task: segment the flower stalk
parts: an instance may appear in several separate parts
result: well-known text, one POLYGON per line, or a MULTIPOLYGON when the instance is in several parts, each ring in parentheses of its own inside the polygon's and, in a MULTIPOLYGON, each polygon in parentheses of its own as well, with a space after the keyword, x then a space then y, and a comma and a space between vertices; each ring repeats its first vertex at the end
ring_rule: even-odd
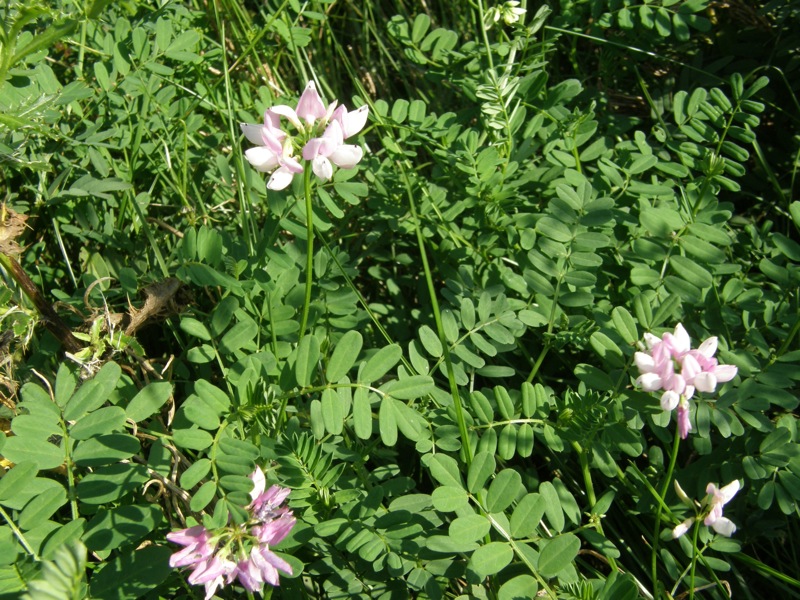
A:
POLYGON ((320 181, 329 181, 333 175, 333 167, 354 169, 364 155, 360 146, 345 144, 345 140, 359 133, 366 124, 368 113, 367 104, 350 112, 335 99, 326 107, 316 89, 315 83, 310 80, 294 109, 286 105, 276 105, 265 111, 263 124, 240 124, 243 134, 255 146, 245 151, 245 158, 257 171, 271 173, 266 188, 277 191, 287 188, 292 182, 296 174, 303 173, 303 193, 306 221, 307 248, 305 289, 299 337, 304 335, 308 322, 313 282, 313 261, 314 239, 313 208, 311 188, 311 173, 315 174, 320 181), (296 130, 293 134, 282 127, 283 118, 296 130))
POLYGON ((304 190, 306 221, 307 248, 306 257, 306 275, 304 301, 299 334, 299 338, 302 338, 305 332, 308 321, 313 280, 314 231, 311 186, 311 174, 312 170, 309 164, 306 164, 304 172, 304 190))

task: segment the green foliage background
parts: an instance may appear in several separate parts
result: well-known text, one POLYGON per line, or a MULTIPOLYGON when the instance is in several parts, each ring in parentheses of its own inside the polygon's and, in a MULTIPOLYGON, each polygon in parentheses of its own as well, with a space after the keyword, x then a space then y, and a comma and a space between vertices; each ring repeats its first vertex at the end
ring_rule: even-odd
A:
MULTIPOLYGON (((653 396, 635 389, 633 355, 645 331, 660 334, 682 321, 695 341, 720 336, 720 361, 738 366, 737 379, 694 403, 692 435, 677 447, 676 477, 690 497, 702 499, 707 482, 743 481, 743 489, 725 511, 739 528, 731 540, 700 531, 696 585, 707 598, 800 598, 798 553, 800 322, 800 203, 794 197, 800 153, 796 0, 713 3, 703 0, 571 0, 529 4, 520 23, 484 26, 490 4, 323 0, 8 3, 0 8, 0 145, 3 210, 27 215, 19 264, 85 347, 67 356, 4 262, 0 303, 0 348, 4 474, 0 481, 0 598, 201 598, 166 561, 174 549, 164 535, 193 519, 215 527, 244 517, 256 463, 287 488, 298 525, 278 550, 296 569, 272 594, 289 598, 545 598, 616 599, 685 597, 692 540, 671 540, 670 529, 689 515, 671 489, 660 503, 675 427, 653 396), (316 245, 310 331, 300 332, 307 243, 302 184, 274 193, 244 159, 239 122, 257 122, 270 105, 294 102, 310 78, 328 101, 371 106, 361 164, 314 188, 316 245), (122 333, 138 313, 148 318, 133 334, 122 333)), ((240 597, 242 590, 231 586, 219 597, 240 597)))

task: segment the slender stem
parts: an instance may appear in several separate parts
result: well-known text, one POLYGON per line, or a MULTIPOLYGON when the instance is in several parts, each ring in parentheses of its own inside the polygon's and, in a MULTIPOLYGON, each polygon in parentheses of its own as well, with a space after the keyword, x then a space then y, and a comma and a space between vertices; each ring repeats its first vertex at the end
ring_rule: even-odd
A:
POLYGON ((695 521, 693 532, 692 547, 692 557, 689 584, 690 587, 689 592, 689 600, 693 600, 695 588, 695 572, 698 556, 697 547, 698 535, 701 521, 699 519, 695 521))
MULTIPOLYGON (((597 502, 596 494, 594 488, 589 462, 589 456, 590 450, 583 447, 577 442, 573 442, 572 446, 578 455, 584 481, 584 485, 587 496, 589 510, 592 511, 597 502)), ((599 516, 596 520, 592 519, 595 528, 597 532, 606 537, 599 516)), ((615 559, 611 556, 606 556, 609 564, 614 571, 618 570, 615 559)))
MULTIPOLYGON (((547 333, 544 344, 536 361, 531 371, 526 379, 528 383, 532 382, 549 350, 550 346, 550 335, 553 331, 558 299, 562 280, 562 275, 559 275, 556 285, 554 295, 548 320, 547 333)), ((560 262, 558 266, 560 271, 563 265, 560 262)))
POLYGON ((73 469, 74 465, 70 448, 69 431, 66 423, 61 419, 61 425, 64 441, 63 446, 65 450, 65 466, 67 475, 68 491, 68 495, 70 506, 72 519, 75 520, 79 517, 77 498, 76 484, 73 469))
POLYGON ((136 195, 131 192, 127 194, 130 200, 130 204, 140 221, 144 232, 152 249, 157 262, 164 277, 168 278, 170 274, 159 245, 157 243, 147 220, 143 212, 136 199, 136 195))
POLYGON ((749 556, 740 552, 733 554, 734 558, 744 563, 748 566, 766 577, 772 577, 796 588, 800 589, 800 579, 797 579, 770 566, 755 558, 749 556))
POLYGON ((790 346, 793 340, 800 329, 800 317, 796 319, 790 331, 777 353, 778 356, 782 356, 787 350, 790 346))
POLYGON ((63 240, 57 218, 52 218, 51 221, 54 228, 55 236, 67 269, 73 288, 77 288, 78 286, 76 278, 70 263, 68 254, 65 246, 63 240))
POLYGON ((589 466, 587 451, 577 442, 573 442, 572 446, 578 455, 584 482, 585 490, 587 495, 587 499, 589 504, 589 508, 593 507, 597 501, 589 466))
POLYGON ((307 233, 307 252, 305 294, 299 337, 302 338, 305 332, 308 319, 311 297, 311 292, 313 280, 313 257, 314 235, 312 206, 311 185, 311 170, 310 163, 306 162, 304 170, 304 189, 307 233))
POLYGON ((680 440, 679 431, 676 427, 672 450, 668 469, 659 494, 660 501, 657 508, 656 515, 653 539, 653 546, 651 560, 651 564, 653 587, 653 597, 657 600, 661 597, 657 574, 658 556, 658 548, 660 536, 661 517, 667 491, 672 478, 677 459, 680 440))
MULTIPOLYGON (((226 109, 226 114, 230 141, 234 144, 238 137, 232 95, 232 86, 228 61, 226 26, 226 21, 220 14, 218 3, 212 1, 217 28, 220 33, 220 48, 223 65, 226 109)), ((237 175, 237 191, 239 202, 241 228, 244 234, 246 244, 251 256, 255 251, 255 229, 250 217, 250 203, 245 192, 244 185, 246 177, 242 160, 242 152, 240 148, 238 152, 234 153, 237 175)))
POLYGON ((542 363, 550 348, 548 339, 547 341, 546 339, 544 345, 539 354, 526 380, 528 383, 532 382, 538 371, 542 363))
POLYGON ((401 170, 403 174, 422 263, 434 318, 439 338, 443 348, 445 362, 459 430, 465 462, 468 468, 471 464, 472 458, 471 447, 460 395, 456 381, 448 344, 443 328, 440 309, 430 267, 427 259, 426 248, 412 188, 409 180, 401 166, 401 170))
POLYGON ((87 20, 82 20, 81 24, 80 41, 78 63, 76 67, 76 71, 80 79, 85 79, 83 71, 84 64, 85 58, 85 53, 87 33, 87 20))
POLYGON ((43 323, 68 352, 75 353, 82 349, 83 345, 73 334, 71 330, 42 295, 34 283, 14 258, 0 252, 0 267, 6 270, 19 286, 22 291, 33 303, 42 318, 43 323))
POLYGON ((29 544, 21 530, 16 525, 9 515, 4 510, 0 505, 0 514, 7 523, 9 527, 17 538, 20 543, 28 554, 36 560, 39 558, 33 547, 29 544))
POLYGON ((490 71, 494 72, 494 66, 491 47, 488 37, 487 30, 484 23, 485 15, 483 7, 483 0, 478 0, 477 5, 478 11, 479 25, 486 53, 488 63, 490 71))

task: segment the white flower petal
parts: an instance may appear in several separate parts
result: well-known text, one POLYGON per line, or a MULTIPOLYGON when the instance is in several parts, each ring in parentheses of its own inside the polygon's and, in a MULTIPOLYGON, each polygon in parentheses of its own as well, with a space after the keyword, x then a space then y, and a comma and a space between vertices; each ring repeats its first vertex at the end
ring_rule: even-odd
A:
POLYGON ((330 154, 330 160, 339 167, 345 169, 353 169, 363 157, 363 151, 359 146, 351 145, 341 145, 330 154))
POLYGON ((341 124, 344 134, 344 138, 346 139, 360 132, 366 124, 368 116, 368 105, 364 105, 356 110, 348 113, 343 113, 340 118, 341 124))
POLYGON ((716 388, 717 380, 713 373, 708 372, 704 372, 696 375, 693 380, 694 386, 698 391, 706 393, 713 393, 716 388))
POLYGON ((650 354, 642 352, 636 352, 634 356, 634 362, 640 372, 644 373, 647 372, 652 372, 655 368, 655 362, 653 358, 650 354))
POLYGON ((651 392, 661 389, 662 381, 660 376, 656 373, 645 373, 636 379, 636 384, 641 387, 644 391, 651 392))
POLYGON ((736 525, 726 517, 719 517, 711 526, 716 532, 724 536, 729 537, 737 530, 736 525))
POLYGON ((262 133, 264 126, 259 124, 240 123, 240 127, 247 140, 256 145, 264 145, 262 133))
POLYGON ((255 470, 249 477, 254 482, 254 486, 250 493, 251 499, 254 500, 260 496, 266 490, 266 478, 264 473, 258 465, 255 470))
POLYGON ((700 373, 702 369, 696 358, 690 354, 687 354, 683 359, 681 365, 681 376, 688 382, 692 382, 693 378, 700 373))
POLYGON ((295 174, 285 167, 281 167, 274 172, 268 182, 267 187, 269 189, 278 191, 284 189, 290 185, 295 174))
POLYGON ((654 345, 661 342, 661 338, 654 335, 652 333, 646 332, 644 335, 644 340, 647 347, 649 349, 653 348, 654 345))
POLYGON ((673 332, 675 344, 675 349, 681 352, 688 352, 691 348, 691 342, 689 334, 685 329, 682 324, 678 324, 673 332))
POLYGON ((312 160, 312 169, 316 176, 322 180, 327 181, 331 179, 333 172, 331 162, 325 156, 318 156, 312 160))
POLYGON ((245 151, 245 157, 248 161, 257 171, 264 172, 269 172, 276 168, 279 164, 277 155, 266 147, 262 146, 255 147, 245 151))
POLYGON ((679 394, 673 391, 667 391, 662 395, 660 403, 662 410, 667 411, 672 411, 678 406, 680 398, 679 394))
POLYGON ((699 352, 708 358, 712 358, 717 351, 718 343, 718 339, 715 335, 702 342, 698 349, 699 352))
POLYGON ((716 378, 718 383, 728 382, 734 378, 738 372, 738 368, 733 365, 719 365, 714 368, 714 374, 716 378))
POLYGON ((678 496, 681 501, 688 506, 693 507, 694 505, 692 500, 688 496, 682 488, 676 478, 674 481, 674 488, 678 496))
POLYGON ((723 504, 727 504, 736 494, 740 488, 740 484, 738 480, 735 480, 718 490, 723 499, 723 504))
POLYGON ((673 539, 677 539, 686 533, 694 523, 695 519, 696 518, 692 517, 687 519, 674 528, 672 533, 673 539))
POLYGON ((269 110, 273 113, 285 117, 299 130, 303 131, 303 126, 295 110, 287 105, 278 105, 273 107, 269 110))

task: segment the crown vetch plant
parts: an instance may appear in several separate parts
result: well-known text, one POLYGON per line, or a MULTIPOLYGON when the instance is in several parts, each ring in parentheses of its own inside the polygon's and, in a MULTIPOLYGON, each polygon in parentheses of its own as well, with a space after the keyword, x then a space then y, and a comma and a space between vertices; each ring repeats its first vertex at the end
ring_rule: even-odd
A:
POLYGON ((0 560, 0 597, 132 600, 139 598, 524 598, 617 600, 745 597, 764 600, 797 592, 800 484, 800 349, 800 202, 796 202, 797 106, 787 102, 794 79, 771 85, 752 56, 728 56, 740 49, 766 48, 762 63, 791 74, 797 1, 756 0, 748 26, 733 28, 741 15, 719 8, 712 24, 707 0, 666 1, 570 0, 537 4, 509 0, 430 3, 410 16, 410 2, 87 2, 8 0, 0 10, 0 172, 6 193, 0 208, 0 560), (41 327, 54 314, 85 348, 41 327), (323 100, 321 89, 358 95, 351 103, 323 100), (295 88, 292 101, 274 101, 276 90, 295 88), (689 331, 719 334, 693 343, 689 331))
POLYGON ((304 188, 307 245, 305 295, 300 326, 301 335, 305 332, 309 314, 313 276, 314 222, 310 175, 312 171, 320 180, 327 181, 333 176, 333 165, 346 169, 353 169, 363 157, 363 151, 358 145, 344 144, 344 140, 357 134, 364 128, 368 115, 368 106, 364 105, 351 113, 335 99, 326 108, 312 79, 307 85, 298 102, 296 111, 287 105, 275 105, 266 111, 263 125, 241 123, 242 130, 248 140, 259 145, 244 152, 247 160, 259 171, 272 173, 267 184, 268 189, 281 190, 289 186, 296 174, 305 171, 304 188), (280 117, 285 117, 297 132, 293 136, 280 128, 280 117), (305 160, 305 167, 294 157, 296 152, 305 160))

